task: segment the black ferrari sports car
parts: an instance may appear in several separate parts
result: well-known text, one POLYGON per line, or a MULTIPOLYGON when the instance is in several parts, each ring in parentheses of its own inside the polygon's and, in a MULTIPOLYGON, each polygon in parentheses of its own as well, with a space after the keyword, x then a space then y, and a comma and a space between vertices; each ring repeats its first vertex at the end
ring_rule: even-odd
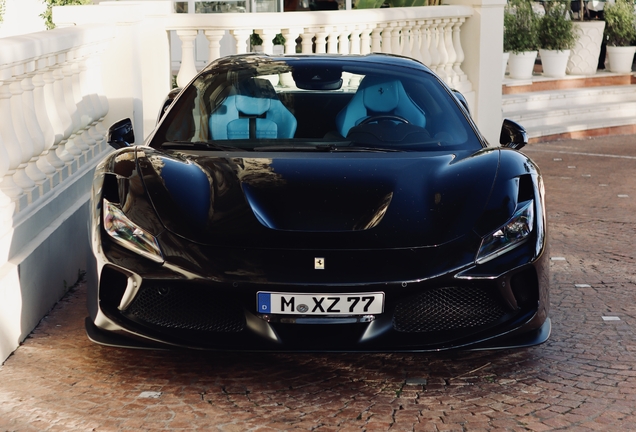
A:
POLYGON ((187 86, 168 95, 155 129, 143 145, 135 146, 131 120, 125 119, 111 126, 107 140, 115 149, 96 168, 91 203, 91 239, 95 262, 89 272, 87 333, 92 341, 111 346, 273 351, 426 351, 522 347, 543 343, 550 335, 546 222, 543 182, 537 165, 518 150, 528 141, 523 127, 505 119, 499 145, 488 144, 471 119, 465 99, 418 61, 384 54, 267 56, 250 54, 224 57, 208 65, 187 86))

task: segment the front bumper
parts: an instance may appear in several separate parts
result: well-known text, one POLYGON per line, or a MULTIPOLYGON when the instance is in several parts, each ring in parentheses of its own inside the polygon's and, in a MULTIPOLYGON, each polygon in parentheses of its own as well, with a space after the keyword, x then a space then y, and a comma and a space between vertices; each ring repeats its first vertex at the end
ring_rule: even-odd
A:
POLYGON ((435 351, 453 349, 485 349, 529 346, 544 342, 549 337, 547 255, 543 253, 536 260, 517 265, 522 260, 523 250, 505 257, 509 270, 505 271, 504 259, 495 260, 487 266, 462 268, 431 278, 381 283, 311 284, 274 283, 256 278, 230 281, 198 277, 153 264, 135 265, 133 271, 120 265, 134 256, 115 248, 109 248, 108 256, 118 255, 117 264, 104 258, 97 267, 99 282, 89 289, 94 293, 89 298, 91 317, 86 321, 89 338, 97 343, 116 346, 146 348, 177 347, 218 350, 297 351, 435 351), (257 312, 256 295, 257 291, 346 293, 385 292, 385 311, 363 322, 339 323, 331 317, 323 317, 311 324, 301 324, 291 317, 262 315, 257 312))

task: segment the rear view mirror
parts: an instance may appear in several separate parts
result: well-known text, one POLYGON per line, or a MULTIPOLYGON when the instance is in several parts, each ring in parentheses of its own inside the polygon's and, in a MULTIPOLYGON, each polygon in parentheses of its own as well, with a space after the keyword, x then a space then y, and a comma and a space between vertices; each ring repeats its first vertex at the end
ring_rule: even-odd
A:
POLYGON ((518 150, 525 146, 528 142, 527 132, 521 125, 509 119, 504 119, 500 136, 500 144, 505 147, 518 150))
POLYGON ((107 139, 108 144, 117 149, 130 146, 135 142, 134 133, 132 124, 131 119, 127 118, 117 122, 110 126, 108 130, 107 139))
POLYGON ((292 76, 297 87, 304 90, 335 90, 340 89, 343 83, 341 71, 327 68, 322 69, 318 68, 311 68, 301 69, 297 68, 292 71, 292 76))

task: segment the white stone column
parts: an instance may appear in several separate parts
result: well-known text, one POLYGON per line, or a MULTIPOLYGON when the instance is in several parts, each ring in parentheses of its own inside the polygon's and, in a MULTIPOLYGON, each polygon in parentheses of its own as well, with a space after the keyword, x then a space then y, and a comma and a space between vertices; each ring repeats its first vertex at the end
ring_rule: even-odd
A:
POLYGON ((498 145, 502 121, 501 109, 502 99, 501 53, 503 49, 503 12, 506 0, 448 0, 448 4, 470 6, 474 8, 475 12, 461 27, 461 43, 465 57, 462 67, 469 79, 475 92, 474 103, 471 107, 471 113, 481 131, 492 145, 498 145))

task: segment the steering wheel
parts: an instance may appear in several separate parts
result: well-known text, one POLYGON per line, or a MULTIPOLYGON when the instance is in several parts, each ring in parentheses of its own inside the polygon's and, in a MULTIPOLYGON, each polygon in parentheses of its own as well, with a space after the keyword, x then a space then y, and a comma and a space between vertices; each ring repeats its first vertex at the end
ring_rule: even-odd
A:
POLYGON ((409 124, 410 122, 406 118, 399 116, 395 115, 383 114, 378 115, 374 115, 367 118, 360 122, 359 125, 363 125, 375 122, 378 122, 382 120, 396 121, 402 123, 409 124))

